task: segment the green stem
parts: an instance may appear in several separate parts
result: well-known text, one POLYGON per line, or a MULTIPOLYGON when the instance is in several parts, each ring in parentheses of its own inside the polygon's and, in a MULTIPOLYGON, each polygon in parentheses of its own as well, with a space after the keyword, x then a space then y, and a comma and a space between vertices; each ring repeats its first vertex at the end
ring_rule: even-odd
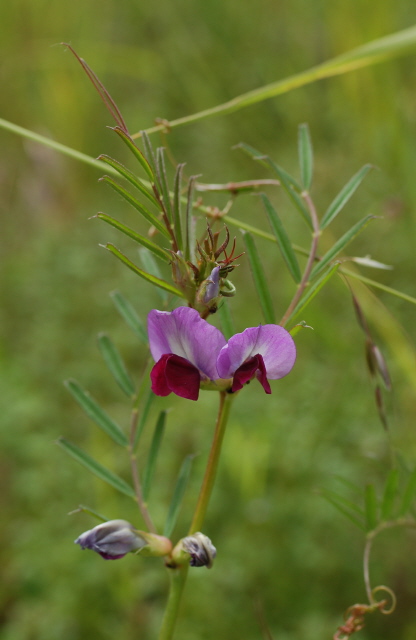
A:
POLYGON ((224 391, 220 393, 220 404, 213 441, 206 469, 197 504, 189 532, 191 534, 201 530, 214 484, 216 475, 221 448, 232 400, 235 396, 224 391))
POLYGON ((170 585, 169 596, 158 640, 170 640, 173 636, 174 631, 179 610, 180 603, 188 572, 188 565, 184 565, 174 568, 169 568, 170 585))
MULTIPOLYGON (((214 436, 206 469, 198 500, 189 533, 189 535, 201 529, 205 516, 215 480, 221 448, 232 400, 235 395, 222 391, 220 394, 220 404, 216 424, 214 436)), ((160 633, 158 640, 170 640, 173 636, 182 595, 185 586, 189 565, 183 565, 173 568, 168 567, 170 578, 170 588, 169 595, 160 633)))

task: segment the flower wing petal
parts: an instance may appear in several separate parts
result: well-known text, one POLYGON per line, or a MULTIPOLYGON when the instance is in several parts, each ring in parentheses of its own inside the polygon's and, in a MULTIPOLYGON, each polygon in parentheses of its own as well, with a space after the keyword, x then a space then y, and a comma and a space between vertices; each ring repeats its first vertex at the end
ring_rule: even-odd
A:
POLYGON ((296 357, 296 349, 294 341, 288 332, 281 326, 272 324, 249 328, 241 333, 234 335, 222 349, 217 360, 217 368, 220 378, 226 378, 232 376, 243 363, 254 356, 259 355, 263 357, 268 379, 279 379, 288 374, 294 365, 296 357))

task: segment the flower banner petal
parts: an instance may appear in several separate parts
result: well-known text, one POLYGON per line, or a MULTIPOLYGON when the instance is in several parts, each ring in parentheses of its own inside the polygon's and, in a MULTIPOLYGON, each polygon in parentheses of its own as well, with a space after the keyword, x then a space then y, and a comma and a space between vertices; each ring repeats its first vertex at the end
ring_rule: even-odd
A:
POLYGON ((148 315, 148 329, 151 354, 157 363, 164 354, 174 354, 186 359, 192 364, 204 375, 211 380, 219 379, 216 366, 217 355, 226 343, 225 338, 219 330, 200 317, 197 310, 186 307, 180 307, 171 312, 164 312, 153 309, 148 315))

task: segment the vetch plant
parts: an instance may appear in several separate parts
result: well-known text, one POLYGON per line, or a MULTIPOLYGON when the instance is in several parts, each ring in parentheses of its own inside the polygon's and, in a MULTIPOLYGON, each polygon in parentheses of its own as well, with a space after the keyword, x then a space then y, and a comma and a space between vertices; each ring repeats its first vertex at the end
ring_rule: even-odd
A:
MULTIPOLYGON (((266 394, 272 394, 272 382, 289 375, 296 362, 295 334, 307 327, 307 307, 337 272, 349 286, 353 278, 369 281, 346 267, 342 252, 375 217, 369 214, 351 226, 322 253, 320 246, 321 237, 347 204, 372 167, 365 165, 349 180, 320 216, 311 194, 313 174, 313 154, 308 125, 300 125, 298 139, 300 179, 293 176, 268 156, 243 142, 237 147, 267 170, 274 178, 204 186, 193 175, 184 187, 184 164, 176 167, 173 181, 169 179, 164 148, 154 148, 147 132, 131 134, 115 102, 86 63, 79 59, 116 123, 114 131, 139 164, 139 174, 105 154, 98 158, 110 173, 101 179, 145 220, 150 228, 146 236, 102 211, 95 216, 140 246, 140 265, 110 242, 104 247, 133 272, 163 294, 163 309, 148 309, 147 332, 133 305, 118 292, 111 294, 116 308, 155 363, 144 370, 139 385, 134 381, 113 341, 107 335, 99 335, 99 347, 105 362, 131 405, 131 418, 127 429, 119 425, 76 380, 68 380, 65 385, 85 412, 125 455, 132 475, 129 483, 69 440, 59 439, 60 446, 84 467, 136 503, 143 529, 121 518, 105 519, 86 506, 78 509, 100 519, 101 523, 79 535, 75 542, 83 549, 92 550, 106 560, 118 560, 131 555, 163 558, 171 586, 158 640, 172 639, 189 568, 212 567, 217 554, 221 555, 221 541, 211 540, 204 531, 231 406, 246 385, 257 379, 266 394), (153 483, 167 481, 156 476, 156 463, 162 449, 168 405, 160 411, 147 453, 143 451, 144 466, 139 468, 137 453, 155 395, 165 398, 175 393, 182 400, 198 401, 205 390, 218 392, 218 405, 210 449, 189 524, 178 520, 191 472, 193 454, 184 458, 162 526, 154 519, 149 494, 153 483), (281 188, 311 235, 308 249, 294 243, 273 204, 271 196, 262 191, 253 205, 265 215, 271 230, 269 234, 229 215, 234 199, 223 210, 206 207, 196 195, 210 190, 232 192, 233 196, 268 188, 281 188), (238 291, 230 278, 240 258, 248 261, 253 279, 253 300, 257 300, 258 326, 246 327, 242 317, 236 329, 227 303, 238 291), (257 245, 258 238, 268 239, 279 251, 295 290, 279 321, 275 314, 275 282, 266 274, 257 245), (244 252, 230 235, 232 225, 242 231, 244 252), (222 331, 209 322, 218 312, 222 331), (176 527, 181 529, 181 539, 172 539, 176 527), (141 137, 142 149, 134 140, 141 137)), ((367 612, 391 613, 387 600, 376 597, 381 592, 395 598, 386 586, 371 587, 369 562, 373 541, 380 532, 396 526, 416 527, 412 508, 416 491, 416 478, 414 470, 405 480, 405 490, 401 493, 398 470, 394 467, 387 479, 382 499, 378 499, 372 483, 362 493, 363 507, 337 493, 322 490, 322 495, 365 532, 364 581, 368 603, 353 605, 333 638, 347 638, 362 628, 367 612)), ((386 363, 371 334, 355 293, 352 297, 358 320, 366 336, 366 356, 370 374, 375 383, 376 404, 383 426, 388 427, 381 385, 388 391, 391 385, 386 363)), ((367 259, 358 257, 349 259, 364 265, 367 259)))

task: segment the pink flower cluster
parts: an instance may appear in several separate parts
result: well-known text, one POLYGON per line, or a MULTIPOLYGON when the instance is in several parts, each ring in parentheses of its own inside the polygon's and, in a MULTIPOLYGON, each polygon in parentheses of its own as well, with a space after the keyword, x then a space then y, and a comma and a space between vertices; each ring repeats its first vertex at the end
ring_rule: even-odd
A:
POLYGON ((198 400, 200 386, 237 391, 255 377, 260 381, 266 393, 272 393, 268 379, 280 379, 290 372, 296 360, 296 349, 293 339, 283 327, 271 324, 248 328, 241 333, 236 334, 227 341, 219 330, 200 317, 197 310, 186 307, 180 307, 171 312, 152 310, 148 317, 148 332, 151 353, 156 363, 151 371, 152 389, 156 395, 167 396, 172 392, 185 399, 198 400))

